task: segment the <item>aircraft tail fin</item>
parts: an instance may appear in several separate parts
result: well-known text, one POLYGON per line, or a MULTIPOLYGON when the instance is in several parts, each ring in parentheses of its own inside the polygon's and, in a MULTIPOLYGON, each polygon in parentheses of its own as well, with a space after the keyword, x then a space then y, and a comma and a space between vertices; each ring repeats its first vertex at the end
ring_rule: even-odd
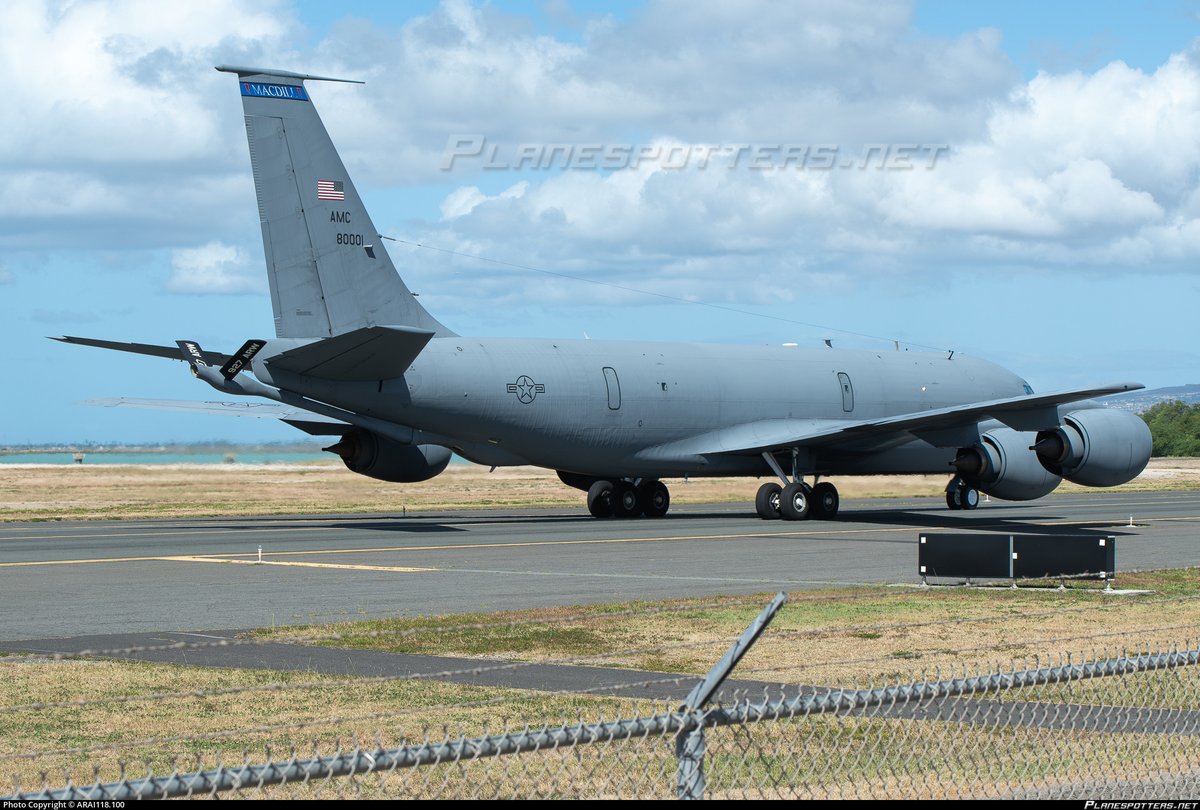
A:
POLYGON ((329 337, 372 326, 402 326, 429 331, 439 336, 455 335, 423 308, 399 276, 304 86, 305 80, 346 81, 270 69, 217 66, 218 71, 237 74, 242 97, 277 336, 294 338, 329 337))

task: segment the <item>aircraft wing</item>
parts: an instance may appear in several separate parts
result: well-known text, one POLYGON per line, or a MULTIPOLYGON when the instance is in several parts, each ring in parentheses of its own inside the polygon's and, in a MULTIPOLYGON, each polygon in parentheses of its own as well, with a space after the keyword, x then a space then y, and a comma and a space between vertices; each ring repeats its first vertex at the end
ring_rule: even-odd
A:
POLYGON ((646 455, 661 456, 692 456, 710 454, 750 454, 801 447, 817 447, 846 443, 850 449, 868 449, 918 438, 924 439, 937 446, 955 446, 963 443, 963 429, 973 429, 981 421, 994 419, 1016 430, 1033 431, 1059 426, 1058 406, 1145 387, 1137 383, 1122 383, 1100 387, 1021 396, 904 414, 873 420, 780 419, 745 423, 654 448, 646 455))
POLYGON ((275 403, 223 401, 198 401, 127 398, 105 398, 86 401, 82 404, 106 407, 128 407, 157 410, 165 410, 228 415, 257 418, 272 418, 277 419, 312 435, 342 435, 352 426, 344 422, 305 410, 275 403))

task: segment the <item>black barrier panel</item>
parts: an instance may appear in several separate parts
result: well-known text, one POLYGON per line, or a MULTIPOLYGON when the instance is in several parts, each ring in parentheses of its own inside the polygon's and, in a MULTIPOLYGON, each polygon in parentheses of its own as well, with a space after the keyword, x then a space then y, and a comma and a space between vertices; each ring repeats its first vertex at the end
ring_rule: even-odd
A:
POLYGON ((1053 578, 1063 576, 1078 578, 1107 579, 1115 572, 1115 538, 1102 536, 1018 536, 1014 538, 1013 577, 1018 578, 1053 578))
POLYGON ((981 578, 1011 578, 1010 535, 952 534, 922 534, 919 539, 919 574, 924 577, 981 578))

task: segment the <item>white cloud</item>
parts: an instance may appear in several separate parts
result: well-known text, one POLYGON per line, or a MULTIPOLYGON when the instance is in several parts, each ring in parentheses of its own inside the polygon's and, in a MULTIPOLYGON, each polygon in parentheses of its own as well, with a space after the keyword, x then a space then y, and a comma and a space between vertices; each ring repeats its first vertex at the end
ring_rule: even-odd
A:
MULTIPOLYGON (((360 187, 448 184, 433 222, 400 226, 408 212, 374 211, 380 230, 451 249, 686 296, 703 294, 730 301, 803 299, 805 290, 862 284, 876 273, 936 285, 947 267, 995 263, 1128 269, 1154 264, 1189 273, 1200 267, 1200 74, 1195 53, 1177 54, 1151 73, 1116 62, 1091 73, 1041 74, 1024 82, 1001 48, 1001 32, 988 28, 947 39, 915 31, 907 4, 654 1, 622 20, 593 16, 575 41, 544 35, 496 6, 452 1, 395 29, 348 18, 310 50, 290 6, 264 0, 159 4, 126 0, 56 4, 47 1, 0 6, 0 65, 25 78, 10 89, 5 112, 23 124, 0 132, 0 213, 11 226, 0 237, 4 248, 197 246, 176 251, 170 290, 261 291, 260 257, 229 247, 254 240, 254 212, 238 100, 230 79, 211 70, 216 62, 270 64, 368 80, 368 85, 313 84, 315 102, 360 187), (478 132, 499 143, 837 144, 842 154, 858 159, 864 144, 947 143, 951 148, 934 169, 730 170, 718 163, 705 170, 527 172, 500 179, 463 160, 451 173, 440 170, 449 135, 478 132)), ((492 264, 499 286, 492 288, 455 260, 425 252, 400 265, 427 295, 455 294, 482 308, 504 293, 509 271, 492 264)), ((548 281, 531 292, 547 301, 562 300, 571 284, 548 281)))
POLYGON ((5 88, 5 119, 20 124, 0 131, 0 214, 10 226, 0 238, 4 247, 141 247, 196 240, 194 229, 229 230, 223 211, 247 185, 231 181, 245 175, 246 157, 233 148, 242 137, 236 97, 231 78, 215 73, 213 65, 223 61, 270 60, 295 27, 282 4, 271 0, 184 0, 167 4, 144 0, 0 3, 0 69, 15 79, 5 88), (196 188, 212 192, 198 198, 196 188))
MULTIPOLYGON (((898 171, 836 167, 829 171, 667 170, 655 165, 609 173, 531 172, 520 194, 489 195, 467 185, 446 196, 441 222, 420 232, 419 241, 550 269, 572 267, 583 273, 677 294, 711 286, 719 299, 748 300, 771 288, 785 298, 803 289, 867 280, 875 273, 910 276, 914 284, 939 284, 947 266, 1067 266, 1091 272, 1200 270, 1200 71, 1194 54, 1177 54, 1149 74, 1115 62, 1091 73, 1043 74, 1022 82, 998 49, 998 31, 984 30, 949 41, 923 37, 910 30, 906 10, 849 4, 808 9, 776 3, 749 14, 701 5, 685 16, 669 2, 654 4, 627 24, 597 23, 577 49, 501 46, 485 12, 440 17, 440 39, 425 48, 472 78, 460 86, 468 107, 483 81, 526 128, 514 141, 586 142, 598 133, 649 132, 643 143, 833 143, 856 163, 864 144, 947 143, 950 148, 933 169, 898 171), (589 113, 576 118, 578 137, 570 136, 547 74, 589 99, 589 113), (551 103, 532 110, 526 88, 543 89, 551 103), (513 71, 522 77, 494 87, 513 71)), ((477 118, 458 131, 492 133, 486 122, 505 129, 494 108, 482 103, 477 118)), ((550 300, 558 294, 551 283, 536 286, 536 294, 550 300)), ((426 29, 406 28, 410 47, 426 29)))
POLYGON ((234 246, 216 242, 211 242, 200 247, 173 250, 171 256, 172 273, 166 284, 166 289, 171 292, 190 294, 230 294, 262 292, 265 286, 262 272, 249 261, 244 251, 234 246))

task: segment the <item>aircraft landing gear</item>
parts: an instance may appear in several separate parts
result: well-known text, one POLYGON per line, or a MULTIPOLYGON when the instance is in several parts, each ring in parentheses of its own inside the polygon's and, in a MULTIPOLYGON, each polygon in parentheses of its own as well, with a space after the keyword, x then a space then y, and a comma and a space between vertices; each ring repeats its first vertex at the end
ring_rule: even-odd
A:
POLYGON ((589 511, 592 516, 599 518, 631 518, 643 515, 650 517, 663 517, 670 508, 670 497, 668 488, 659 480, 644 480, 637 484, 625 479, 615 481, 605 480, 595 481, 588 490, 587 501, 589 511))
POLYGON ((828 482, 821 482, 811 486, 801 480, 797 472, 794 458, 792 481, 783 471, 778 462, 770 452, 763 452, 763 458, 784 484, 769 482, 763 484, 756 493, 755 504, 756 512, 761 519, 768 520, 783 519, 787 520, 830 519, 836 516, 841 501, 835 486, 828 482))
POLYGON ((955 477, 946 487, 946 502, 949 509, 954 510, 973 510, 977 508, 979 503, 979 491, 964 479, 955 477))
POLYGON ((780 513, 784 520, 804 520, 809 517, 811 506, 810 500, 812 491, 808 485, 803 482, 794 482, 783 487, 780 499, 780 513))
POLYGON ((840 498, 835 486, 828 482, 820 482, 813 487, 811 501, 811 516, 818 519, 831 519, 835 517, 840 507, 840 498))
POLYGON ((587 503, 590 514, 597 518, 606 518, 614 516, 611 497, 613 486, 612 481, 600 480, 592 484, 588 490, 587 497, 587 503))
POLYGON ((763 520, 777 520, 781 518, 780 504, 782 488, 778 483, 769 482, 762 485, 757 492, 755 502, 756 512, 763 520))

